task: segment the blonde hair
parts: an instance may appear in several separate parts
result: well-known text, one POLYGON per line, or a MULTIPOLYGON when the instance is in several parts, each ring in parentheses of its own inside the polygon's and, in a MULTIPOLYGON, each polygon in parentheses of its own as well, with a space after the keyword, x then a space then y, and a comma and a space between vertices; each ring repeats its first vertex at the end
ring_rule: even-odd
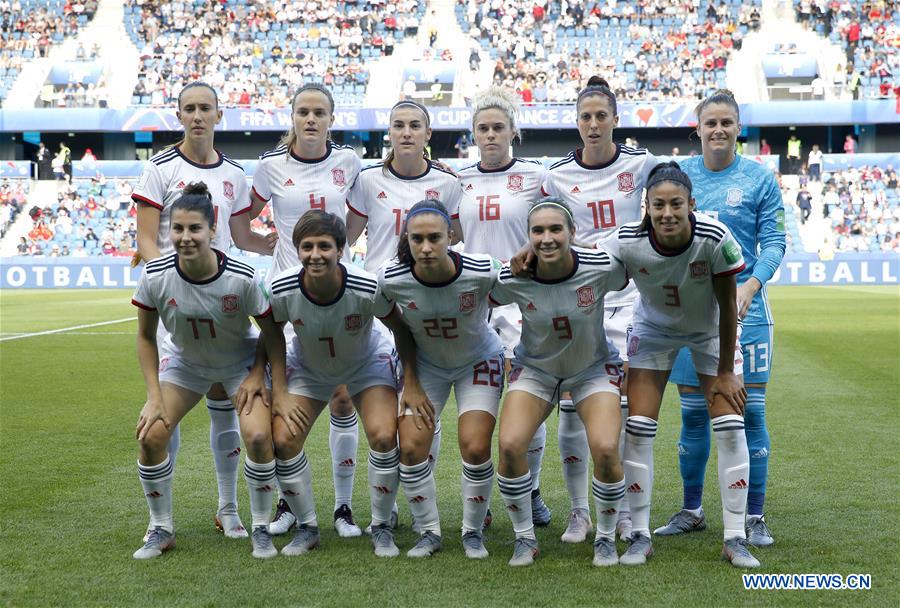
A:
POLYGON ((519 109, 518 97, 507 89, 496 85, 491 86, 475 95, 472 102, 472 129, 474 132, 476 121, 476 117, 481 111, 489 109, 495 109, 499 110, 505 114, 509 122, 511 130, 515 131, 515 137, 521 143, 522 140, 520 131, 517 124, 517 116, 519 109))
MULTIPOLYGON (((292 149, 297 140, 297 136, 293 124, 293 119, 294 105, 298 97, 303 93, 307 91, 316 91, 322 93, 327 99, 329 103, 331 113, 334 114, 335 104, 332 94, 324 85, 317 83, 307 83, 300 87, 295 93, 291 100, 291 125, 288 131, 284 134, 279 142, 279 145, 285 145, 288 150, 292 149)), ((330 139, 330 130, 326 135, 326 139, 330 139)), ((286 159, 290 157, 285 156, 286 159)))

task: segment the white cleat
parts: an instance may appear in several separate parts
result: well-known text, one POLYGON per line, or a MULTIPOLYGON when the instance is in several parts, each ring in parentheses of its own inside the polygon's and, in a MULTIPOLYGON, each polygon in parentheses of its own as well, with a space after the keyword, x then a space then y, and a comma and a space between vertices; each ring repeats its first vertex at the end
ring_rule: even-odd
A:
POLYGON ((585 541, 592 530, 592 525, 589 513, 586 509, 577 508, 572 510, 570 513, 568 526, 561 537, 561 541, 567 543, 581 543, 585 541))
POLYGON ((247 531, 244 527, 237 512, 236 505, 230 503, 218 511, 214 519, 216 529, 223 532, 227 538, 235 539, 246 538, 249 536, 247 531))
POLYGON ((268 532, 267 526, 263 525, 253 528, 251 535, 252 551, 252 557, 259 559, 267 559, 276 557, 279 554, 272 542, 271 537, 268 532))
POLYGON ((281 550, 282 555, 287 556, 296 556, 305 554, 319 547, 320 541, 319 528, 304 524, 297 527, 292 541, 281 550))
POLYGON ((731 538, 724 542, 722 554, 722 558, 729 562, 734 566, 740 568, 756 568, 761 566, 760 562, 749 552, 747 539, 743 538, 731 538))
POLYGON ((346 504, 342 504, 334 513, 334 527, 337 532, 339 537, 344 538, 352 538, 362 536, 362 531, 359 526, 355 524, 351 510, 346 504))
POLYGON ((602 537, 594 541, 594 557, 592 562, 593 566, 602 567, 618 565, 619 561, 619 557, 617 553, 614 539, 602 537))
POLYGON ((371 535, 374 548, 374 552, 377 557, 397 557, 400 553, 399 549, 394 542, 393 533, 388 524, 379 524, 371 527, 371 535))
POLYGON ((268 527, 269 534, 273 536, 277 536, 285 534, 295 527, 297 520, 286 501, 282 498, 278 502, 274 518, 268 527))
POLYGON ((159 557, 162 553, 175 547, 175 533, 158 526, 150 531, 144 545, 133 553, 133 559, 146 560, 159 557))
POLYGON ((483 533, 475 531, 470 531, 462 535, 462 542, 465 552, 466 557, 470 559, 483 559, 488 558, 489 554, 485 547, 483 533))

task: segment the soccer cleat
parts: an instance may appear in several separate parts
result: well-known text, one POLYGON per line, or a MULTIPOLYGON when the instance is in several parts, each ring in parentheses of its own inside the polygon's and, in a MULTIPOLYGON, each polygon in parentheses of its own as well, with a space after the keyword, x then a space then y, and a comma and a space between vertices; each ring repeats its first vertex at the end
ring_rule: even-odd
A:
POLYGON ((641 533, 636 533, 628 540, 629 545, 625 553, 620 556, 619 563, 625 565, 642 565, 646 563, 647 559, 653 555, 653 550, 651 541, 649 537, 641 533))
POLYGON ((157 525, 150 531, 148 537, 143 546, 133 553, 133 558, 141 560, 151 559, 159 556, 164 552, 175 547, 175 534, 157 525))
POLYGON ((749 551, 747 545, 749 544, 747 539, 735 537, 724 542, 722 553, 722 558, 730 562, 733 566, 741 568, 755 568, 760 567, 760 563, 749 551))
POLYGON ((304 554, 318 548, 320 542, 319 527, 302 524, 297 527, 292 541, 281 550, 282 555, 289 556, 295 556, 304 554))
POLYGON ((514 545, 514 550, 512 558, 508 562, 509 566, 515 567, 528 566, 532 565, 539 552, 537 540, 535 539, 523 537, 516 537, 514 545))
MULTIPOLYGON (((390 519, 389 526, 391 530, 396 530, 399 525, 399 515, 396 502, 392 508, 390 519)), ((364 532, 367 536, 372 534, 372 526, 371 524, 365 528, 364 532)))
POLYGON ((242 538, 247 538, 248 534, 242 523, 238 514, 236 505, 230 503, 218 511, 214 519, 216 529, 223 532, 227 538, 237 539, 242 538))
POLYGON ((414 558, 422 558, 429 557, 442 550, 442 539, 430 530, 424 532, 419 538, 415 546, 406 553, 407 557, 414 558))
POLYGON ((616 531, 621 541, 626 542, 631 537, 633 525, 631 520, 630 513, 626 512, 623 515, 620 511, 621 516, 616 525, 616 531))
POLYGON ((475 531, 470 531, 462 535, 462 543, 465 550, 466 557, 472 559, 482 559, 487 558, 489 554, 484 545, 482 533, 475 531))
POLYGON ((757 547, 764 547, 772 545, 775 542, 770 530, 766 523, 763 515, 761 516, 751 516, 747 518, 746 526, 747 530, 747 537, 750 545, 757 547))
POLYGON ((552 513, 544 502, 539 489, 537 489, 532 491, 531 499, 532 511, 532 521, 535 526, 542 527, 548 526, 551 520, 552 513))
POLYGON ((488 508, 486 514, 484 518, 483 526, 483 530, 485 530, 491 526, 493 519, 492 513, 490 508, 488 508))
POLYGON ((275 557, 279 554, 272 542, 271 537, 268 531, 268 526, 262 525, 253 528, 251 533, 252 553, 252 557, 260 559, 266 559, 275 557))
POLYGON ((586 509, 577 508, 572 510, 570 513, 568 526, 561 537, 561 541, 567 543, 580 543, 585 541, 592 530, 592 525, 589 513, 586 509))
POLYGON ((351 509, 346 504, 342 504, 334 513, 334 527, 340 537, 347 538, 359 537, 362 533, 361 529, 354 522, 351 509))
POLYGON ((296 518, 292 512, 287 502, 283 498, 278 501, 274 519, 268 526, 269 535, 276 536, 285 534, 296 526, 296 518))
POLYGON ((671 517, 667 524, 654 530, 654 534, 662 536, 668 536, 700 531, 706 529, 706 524, 705 515, 701 509, 699 517, 694 515, 686 510, 681 510, 671 517))
POLYGON ((376 557, 395 557, 399 555, 399 549, 394 542, 392 529, 386 524, 371 526, 371 534, 376 557))
POLYGON ((619 562, 619 557, 617 553, 614 539, 601 537, 593 542, 594 551, 593 565, 600 567, 617 565, 619 562))

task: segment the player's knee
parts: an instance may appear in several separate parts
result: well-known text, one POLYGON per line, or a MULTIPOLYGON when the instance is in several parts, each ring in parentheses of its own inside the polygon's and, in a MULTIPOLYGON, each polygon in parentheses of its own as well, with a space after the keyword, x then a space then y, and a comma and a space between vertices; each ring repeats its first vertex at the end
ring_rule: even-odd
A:
POLYGON ((342 385, 336 389, 329 403, 330 414, 339 417, 346 417, 352 415, 354 411, 354 406, 350 395, 346 387, 342 385))
POLYGON ((171 434, 162 421, 156 421, 150 428, 141 440, 139 440, 140 446, 143 452, 149 454, 159 454, 166 451, 171 434))
POLYGON ((617 438, 610 438, 603 437, 592 439, 589 443, 590 450, 595 468, 606 471, 612 469, 619 461, 619 451, 617 438))
POLYGON ((510 434, 505 435, 501 433, 499 440, 499 453, 501 462, 508 463, 512 463, 525 458, 527 453, 527 448, 530 437, 524 439, 520 437, 516 437, 510 434))
POLYGON ((411 464, 416 464, 428 456, 432 434, 428 433, 427 441, 424 437, 417 436, 411 437, 401 437, 399 444, 400 458, 402 463, 411 464))
POLYGON ((467 437, 460 438, 459 442, 461 455, 464 462, 475 463, 483 463, 490 459, 490 455, 491 447, 489 438, 486 440, 480 437, 467 437))
POLYGON ((396 431, 392 432, 384 428, 370 430, 367 435, 369 444, 372 451, 383 453, 389 452, 398 447, 397 442, 396 431))
POLYGON ((273 425, 272 440, 274 444, 276 456, 283 458, 296 451, 297 438, 291 434, 286 424, 279 421, 273 425))
POLYGON ((243 438, 248 454, 252 456, 258 454, 265 452, 271 448, 273 441, 271 433, 269 428, 261 427, 262 428, 251 429, 243 433, 243 438))

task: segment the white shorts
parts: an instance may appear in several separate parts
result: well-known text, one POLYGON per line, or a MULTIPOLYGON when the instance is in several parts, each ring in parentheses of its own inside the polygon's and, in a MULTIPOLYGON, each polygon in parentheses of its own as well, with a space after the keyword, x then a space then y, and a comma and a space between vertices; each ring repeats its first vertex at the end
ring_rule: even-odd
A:
POLYGON ((607 338, 617 349, 621 358, 625 362, 629 361, 626 348, 627 336, 633 320, 633 302, 629 302, 618 306, 610 307, 606 307, 604 311, 604 328, 607 338))
POLYGON ((382 347, 376 350, 370 359, 355 369, 349 369, 337 376, 333 377, 318 374, 304 366, 295 353, 293 348, 289 349, 287 360, 287 377, 288 389, 290 393, 325 402, 329 401, 338 385, 347 384, 349 395, 354 396, 369 387, 382 385, 397 390, 399 362, 396 353, 391 349, 382 347))
POLYGON ((208 393, 212 386, 217 383, 221 383, 229 397, 233 397, 246 377, 254 362, 255 357, 250 357, 243 363, 224 368, 210 368, 194 365, 186 361, 177 355, 165 353, 160 357, 159 368, 159 382, 167 382, 202 395, 208 393))
POLYGON ((504 356, 508 359, 512 359, 515 346, 520 342, 522 327, 521 312, 516 304, 509 305, 493 308, 490 310, 490 325, 498 334, 504 347, 504 356))
POLYGON ((591 395, 600 392, 606 392, 620 395, 621 384, 624 379, 624 371, 621 359, 616 355, 605 361, 595 363, 576 375, 568 378, 560 379, 535 368, 526 366, 514 358, 509 376, 509 391, 521 390, 529 393, 549 403, 553 402, 566 392, 571 393, 573 402, 576 405, 591 395))
MULTIPOLYGON (((654 329, 637 321, 629 333, 627 353, 630 367, 636 368, 668 371, 672 369, 679 350, 684 347, 690 350, 697 373, 709 376, 717 376, 719 357, 719 336, 664 336, 654 329)), ((740 325, 733 356, 735 373, 741 376, 743 368, 743 357, 740 345, 740 325)))
MULTIPOLYGON (((422 361, 417 361, 417 371, 420 384, 435 408, 435 419, 439 419, 450 393, 450 388, 454 388, 458 412, 458 417, 469 411, 484 411, 496 418, 499 410, 499 403, 503 391, 504 377, 504 358, 502 354, 493 353, 482 359, 454 369, 439 368, 422 361)), ((406 408, 400 416, 413 414, 412 409, 406 408)))

